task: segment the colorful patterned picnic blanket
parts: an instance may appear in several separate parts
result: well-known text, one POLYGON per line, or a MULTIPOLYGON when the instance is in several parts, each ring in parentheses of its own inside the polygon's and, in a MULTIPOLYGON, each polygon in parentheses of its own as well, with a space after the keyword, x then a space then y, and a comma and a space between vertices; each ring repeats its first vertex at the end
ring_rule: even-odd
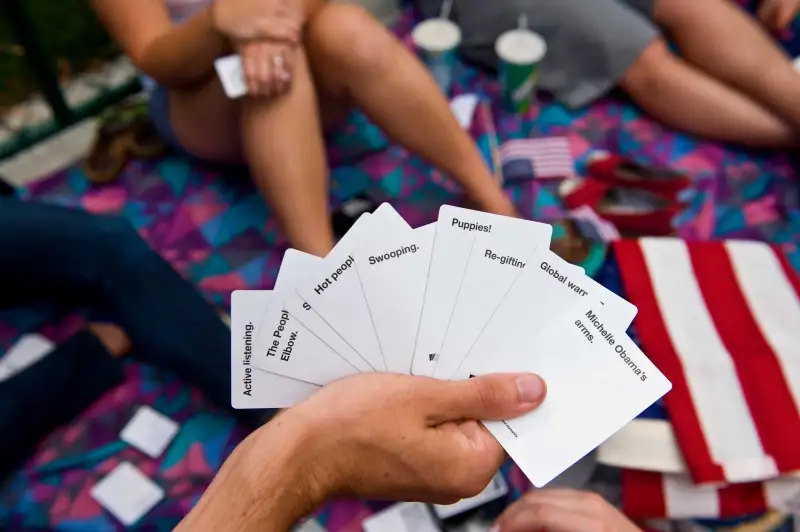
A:
MULTIPOLYGON (((136 363, 129 363, 127 381, 42 444, 35 456, 0 493, 0 521, 13 529, 114 530, 122 527, 89 497, 90 488, 121 461, 130 461, 164 488, 168 496, 136 528, 158 530, 171 528, 190 508, 243 433, 225 413, 212 410, 200 394, 171 374, 136 363), (118 433, 137 406, 147 403, 182 423, 179 435, 163 457, 153 460, 119 442, 118 433)), ((209 300, 224 308, 233 289, 271 288, 286 244, 265 204, 250 185, 244 170, 216 170, 176 155, 152 164, 132 162, 118 182, 104 187, 92 187, 76 166, 55 174, 25 192, 30 198, 102 212, 116 212, 129 219, 153 248, 196 285, 209 300)), ((592 148, 606 149, 635 159, 640 163, 671 167, 690 174, 695 184, 691 205, 678 221, 678 234, 687 239, 749 238, 775 242, 784 248, 796 268, 800 267, 800 205, 794 170, 787 154, 751 151, 702 141, 668 130, 645 117, 621 96, 612 95, 584 110, 572 111, 547 101, 526 116, 508 116, 495 107, 494 116, 500 140, 550 135, 567 136, 580 173, 592 148)), ((379 198, 391 201, 414 226, 435 220, 439 204, 458 201, 451 184, 441 180, 420 159, 389 143, 361 116, 331 140, 332 204, 365 190, 379 198)), ((75 316, 62 317, 53 309, 39 307, 0 314, 0 352, 8 348, 22 333, 38 330, 57 340, 65 337, 81 323, 75 316)), ((553 222, 563 217, 553 185, 534 181, 510 184, 508 191, 523 214, 533 219, 553 222)), ((355 531, 376 506, 358 501, 335 502, 320 511, 319 518, 331 531, 355 531)), ((492 79, 460 64, 455 75, 457 92, 477 92, 488 102, 497 102, 497 85, 492 79)), ((528 487, 525 478, 510 464, 504 469, 516 495, 528 487)), ((472 133, 485 148, 492 130, 480 115, 472 133)), ((800 41, 789 34, 793 46, 800 50, 800 41)))

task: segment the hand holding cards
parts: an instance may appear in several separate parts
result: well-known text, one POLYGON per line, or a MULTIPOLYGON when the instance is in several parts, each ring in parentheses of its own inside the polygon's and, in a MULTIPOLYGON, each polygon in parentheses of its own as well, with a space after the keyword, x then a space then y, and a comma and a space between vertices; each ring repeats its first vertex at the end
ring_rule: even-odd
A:
POLYGON ((551 226, 444 205, 435 224, 412 230, 389 204, 383 204, 372 214, 364 214, 329 254, 322 259, 293 250, 287 250, 274 291, 235 292, 232 301, 232 404, 238 408, 280 408, 296 403, 328 384, 348 376, 376 371, 428 376, 455 381, 496 372, 528 372, 540 374, 547 383, 548 397, 538 409, 515 419, 484 423, 535 485, 541 487, 608 438, 670 389, 670 383, 625 334, 637 308, 584 275, 583 271, 549 251, 551 226))

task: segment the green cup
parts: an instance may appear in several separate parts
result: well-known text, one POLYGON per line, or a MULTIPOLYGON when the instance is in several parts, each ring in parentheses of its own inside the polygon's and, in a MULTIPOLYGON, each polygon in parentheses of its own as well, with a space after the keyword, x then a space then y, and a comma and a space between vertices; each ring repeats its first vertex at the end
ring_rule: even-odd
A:
POLYGON ((495 50, 499 60, 499 77, 504 108, 509 112, 522 114, 528 112, 533 105, 535 88, 539 66, 546 53, 546 43, 540 35, 524 28, 518 28, 504 33, 498 38, 495 44, 495 50))

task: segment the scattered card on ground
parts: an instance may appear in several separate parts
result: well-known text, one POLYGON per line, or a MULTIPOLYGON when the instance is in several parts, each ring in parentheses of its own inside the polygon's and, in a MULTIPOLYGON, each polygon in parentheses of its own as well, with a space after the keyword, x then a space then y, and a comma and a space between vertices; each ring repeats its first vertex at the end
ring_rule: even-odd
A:
POLYGON ((463 499, 456 503, 451 505, 434 505, 433 509, 438 518, 443 520, 477 508, 483 505, 507 495, 508 491, 508 486, 502 474, 498 471, 492 479, 488 486, 479 494, 471 498, 463 499))
POLYGON ((562 315, 588 297, 594 297, 608 306, 611 322, 625 332, 637 313, 636 307, 587 276, 577 267, 565 261, 546 248, 540 247, 534 252, 482 332, 460 364, 452 378, 458 380, 465 379, 486 361, 505 351, 509 342, 522 342, 532 345, 538 334, 547 326, 558 321, 562 315))
POLYGON ((23 371, 51 353, 55 347, 55 344, 47 338, 37 333, 24 335, 12 346, 0 360, 0 382, 1 382, 23 371))
POLYGON ((235 99, 245 95, 247 91, 242 65, 241 58, 237 55, 232 55, 220 58, 215 61, 215 68, 226 96, 231 99, 235 99))
POLYGON ((534 240, 526 237, 525 228, 511 228, 503 232, 479 234, 475 237, 462 282, 446 332, 433 377, 441 379, 449 379, 454 374, 524 267, 537 245, 534 240))
POLYGON ((120 435, 122 440, 153 458, 157 458, 162 454, 179 430, 179 424, 173 420, 148 406, 144 405, 139 407, 132 418, 123 429, 120 435))
POLYGON ((386 367, 369 310, 355 265, 354 252, 370 233, 372 224, 382 227, 393 226, 401 229, 408 224, 390 205, 384 203, 371 215, 363 214, 329 254, 312 269, 306 278, 298 284, 296 292, 305 302, 363 358, 376 370, 384 371, 386 367))
POLYGON ((290 249, 285 252, 273 293, 274 302, 268 309, 261 333, 257 338, 255 346, 256 355, 253 359, 253 365, 265 371, 322 386, 339 379, 359 373, 357 369, 351 365, 318 337, 311 332, 295 317, 286 310, 283 303, 287 297, 293 294, 299 280, 304 278, 322 259, 294 249, 290 249))
POLYGON ((263 371, 254 366, 253 359, 257 354, 255 350, 255 342, 271 302, 272 291, 240 290, 232 292, 231 299, 231 403, 233 408, 240 409, 288 408, 308 397, 318 390, 319 386, 263 371))
POLYGON ((532 372, 541 375, 547 383, 548 393, 545 402, 533 412, 512 420, 483 422, 535 486, 541 488, 594 449, 670 390, 671 384, 625 333, 625 329, 611 325, 610 311, 593 298, 589 298, 565 313, 538 336, 535 345, 516 338, 507 343, 500 356, 487 360, 475 371, 476 375, 498 372, 532 372))
POLYGON ((539 246, 549 247, 552 229, 549 225, 520 219, 496 215, 445 205, 440 209, 420 323, 413 360, 412 373, 416 375, 432 376, 462 282, 475 237, 481 233, 501 234, 507 231, 519 231, 520 237, 539 246))
POLYGON ((441 529, 427 505, 417 502, 410 502, 396 504, 367 518, 362 524, 364 532, 440 532, 441 529))
POLYGON ((164 497, 164 490, 148 478, 139 470, 128 462, 124 462, 119 465, 92 488, 90 494, 102 507, 114 515, 124 526, 130 526, 134 524, 160 502, 164 497))
POLYGON ((409 374, 422 306, 436 224, 430 224, 413 230, 402 228, 384 231, 381 238, 368 241, 359 247, 355 254, 357 268, 369 309, 387 368, 389 372, 409 374))

